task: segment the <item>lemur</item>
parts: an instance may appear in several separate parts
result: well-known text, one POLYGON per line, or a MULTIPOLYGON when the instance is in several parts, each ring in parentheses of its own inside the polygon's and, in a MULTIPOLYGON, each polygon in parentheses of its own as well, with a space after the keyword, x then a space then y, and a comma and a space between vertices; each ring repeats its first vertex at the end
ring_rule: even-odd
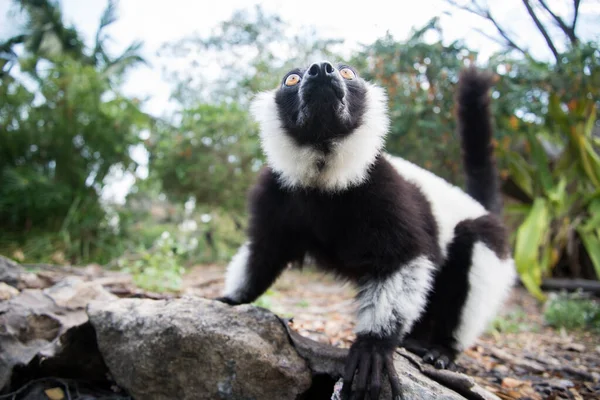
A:
POLYGON ((385 152, 384 142, 390 126, 387 96, 383 88, 360 77, 354 67, 321 62, 288 71, 277 88, 257 94, 251 105, 251 113, 259 124, 261 145, 267 161, 249 195, 249 221, 247 239, 228 264, 224 292, 218 300, 233 305, 252 302, 267 290, 290 263, 300 263, 308 255, 321 268, 355 285, 357 305, 356 339, 349 349, 343 380, 343 398, 353 394, 360 400, 369 393, 371 399, 378 399, 386 373, 395 399, 401 396, 399 378, 393 366, 393 353, 398 346, 405 346, 439 369, 451 367, 459 353, 471 345, 502 306, 516 277, 506 230, 501 219, 502 205, 492 142, 493 134, 489 92, 493 82, 490 74, 473 67, 466 68, 460 73, 456 98, 457 124, 461 139, 462 157, 466 178, 466 192, 416 164, 385 152))

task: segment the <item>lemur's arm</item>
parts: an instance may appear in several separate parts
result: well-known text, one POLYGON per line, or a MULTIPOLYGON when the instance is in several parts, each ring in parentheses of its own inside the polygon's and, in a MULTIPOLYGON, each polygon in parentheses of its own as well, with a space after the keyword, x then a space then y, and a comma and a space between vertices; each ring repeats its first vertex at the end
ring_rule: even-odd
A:
POLYGON ((273 175, 269 170, 264 170, 250 194, 249 203, 250 213, 247 242, 238 249, 237 253, 230 262, 227 270, 223 295, 218 300, 231 304, 249 303, 255 300, 269 288, 288 264, 301 258, 303 254, 290 227, 290 216, 286 211, 287 197, 279 188, 273 175))
POLYGON ((360 284, 357 298, 359 305, 356 331, 357 337, 350 350, 345 369, 343 391, 345 398, 351 393, 355 373, 358 369, 356 380, 356 392, 361 399, 367 389, 367 383, 370 383, 370 398, 378 398, 383 374, 387 371, 392 389, 393 400, 400 398, 400 382, 393 365, 393 354, 402 339, 425 310, 427 296, 433 281, 434 264, 425 256, 421 256, 404 265, 400 266, 396 271, 384 278, 371 278, 360 284))
POLYGON ((255 300, 270 287, 291 259, 291 253, 283 246, 278 246, 277 239, 271 240, 260 239, 247 242, 240 247, 228 266, 225 282, 225 289, 222 296, 216 300, 231 304, 238 304, 249 303, 255 300))

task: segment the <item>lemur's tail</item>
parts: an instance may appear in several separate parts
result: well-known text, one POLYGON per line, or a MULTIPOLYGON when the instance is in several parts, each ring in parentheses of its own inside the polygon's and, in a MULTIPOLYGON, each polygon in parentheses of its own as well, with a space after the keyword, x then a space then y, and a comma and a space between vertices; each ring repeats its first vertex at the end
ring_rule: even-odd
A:
POLYGON ((490 107, 490 89, 492 85, 492 74, 471 67, 462 71, 459 79, 457 97, 457 123, 462 145, 462 160, 466 175, 467 193, 482 204, 489 211, 498 214, 502 212, 502 202, 499 187, 499 182, 492 141, 494 132, 490 107))

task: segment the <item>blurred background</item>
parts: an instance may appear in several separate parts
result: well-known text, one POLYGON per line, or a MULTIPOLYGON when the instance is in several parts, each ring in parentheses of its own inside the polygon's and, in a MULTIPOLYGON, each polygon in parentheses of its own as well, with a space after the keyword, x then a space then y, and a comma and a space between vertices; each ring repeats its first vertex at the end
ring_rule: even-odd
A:
POLYGON ((248 115, 248 101, 260 90, 275 88, 288 68, 321 59, 342 60, 387 89, 392 123, 386 150, 423 166, 460 186, 463 182, 453 111, 453 95, 459 69, 472 63, 497 73, 493 95, 497 153, 513 246, 521 280, 531 294, 543 300, 542 282, 549 277, 597 281, 600 273, 600 125, 596 116, 600 101, 599 0, 528 0, 486 1, 422 0, 404 5, 377 0, 366 3, 264 0, 255 4, 240 0, 223 0, 209 3, 178 0, 158 1, 0 0, 0 254, 24 264, 95 265, 130 272, 139 286, 154 291, 179 291, 187 268, 199 265, 225 265, 244 238, 246 193, 265 160, 258 143, 257 126, 248 115))

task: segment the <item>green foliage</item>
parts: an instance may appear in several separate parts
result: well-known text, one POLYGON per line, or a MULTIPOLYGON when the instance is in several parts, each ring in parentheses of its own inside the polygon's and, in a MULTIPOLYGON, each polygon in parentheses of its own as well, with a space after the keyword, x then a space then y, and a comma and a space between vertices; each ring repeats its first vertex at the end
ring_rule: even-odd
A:
POLYGON ((66 26, 59 1, 47 0, 12 0, 25 17, 25 23, 19 33, 0 44, 0 68, 9 71, 17 61, 20 65, 21 70, 29 74, 39 82, 44 80, 46 76, 38 71, 38 66, 41 60, 60 63, 60 59, 65 58, 78 61, 83 65, 92 67, 103 74, 114 83, 117 83, 127 70, 140 64, 144 64, 145 60, 139 55, 142 43, 137 41, 132 43, 119 56, 112 56, 107 52, 106 44, 110 38, 106 33, 106 28, 117 21, 115 0, 107 0, 107 6, 101 16, 98 28, 96 32, 94 46, 87 50, 80 34, 74 26, 66 26), (14 48, 18 45, 24 45, 25 52, 18 56, 14 48))
POLYGON ((342 41, 334 39, 323 39, 312 29, 305 28, 300 32, 293 32, 288 24, 277 15, 266 13, 259 4, 252 9, 241 9, 234 12, 231 18, 218 24, 208 36, 191 36, 163 46, 160 55, 176 59, 182 57, 195 60, 190 64, 186 64, 185 71, 168 69, 176 88, 174 96, 185 108, 193 108, 202 103, 219 104, 223 102, 233 102, 246 106, 251 97, 259 91, 273 89, 280 83, 284 73, 293 67, 304 66, 316 59, 335 58, 333 49, 342 41), (215 66, 219 68, 218 76, 211 80, 204 71, 215 66))
POLYGON ((256 306, 271 310, 273 306, 272 302, 272 298, 278 294, 272 289, 269 289, 254 302, 252 304, 256 306))
POLYGON ((119 261, 118 265, 122 271, 132 274, 134 282, 139 287, 150 291, 161 292, 175 292, 181 290, 182 279, 185 269, 179 262, 177 252, 182 250, 176 241, 167 230, 156 240, 154 247, 150 249, 141 248, 136 251, 136 259, 128 261, 127 260, 119 261))
POLYGON ((454 101, 455 87, 460 70, 474 61, 477 55, 460 42, 453 42, 447 45, 442 44, 442 33, 436 18, 416 31, 405 41, 397 41, 389 34, 369 45, 353 57, 352 63, 357 66, 365 78, 377 82, 385 88, 388 94, 391 122, 391 128, 386 145, 386 150, 416 163, 455 183, 459 184, 463 182, 462 166, 460 162, 460 143, 455 131, 454 101), (436 37, 433 41, 427 37, 436 37))
POLYGON ((5 70, 9 63, 19 63, 19 75, 0 74, 0 165, 0 224, 4 228, 0 235, 0 248, 20 252, 27 261, 50 258, 40 252, 53 248, 57 259, 73 262, 105 260, 112 255, 108 250, 121 248, 119 227, 111 223, 109 211, 100 201, 100 195, 105 185, 105 179, 113 170, 133 171, 136 166, 129 154, 130 148, 141 143, 138 133, 148 124, 148 118, 139 110, 139 102, 123 96, 116 85, 124 71, 142 60, 135 52, 140 49, 137 45, 115 58, 108 57, 102 44, 106 37, 102 30, 115 20, 110 3, 98 30, 96 47, 91 51, 86 49, 77 31, 72 27, 65 26, 59 4, 51 1, 17 1, 27 17, 23 32, 1 44, 3 55, 8 54, 2 65, 5 70), (16 52, 14 46, 24 44, 24 51, 16 52))
POLYGON ((194 107, 183 110, 181 114, 181 121, 178 126, 163 126, 155 130, 147 144, 151 155, 149 163, 150 174, 158 179, 165 194, 173 200, 183 202, 192 197, 200 204, 223 208, 239 214, 245 211, 247 190, 255 179, 257 172, 262 164, 257 127, 250 119, 247 112, 235 104, 221 105, 200 104, 194 107))
POLYGON ((137 133, 146 120, 134 102, 111 90, 107 79, 93 68, 65 58, 61 63, 51 66, 37 93, 31 92, 20 82, 8 76, 0 81, 0 96, 6 100, 0 107, 0 176, 3 184, 0 188, 0 223, 5 229, 3 236, 18 240, 25 235, 30 236, 34 232, 55 232, 64 238, 63 243, 70 242, 68 259, 87 258, 98 239, 99 227, 107 224, 105 210, 100 206, 99 195, 104 185, 104 179, 115 166, 132 172, 136 166, 129 154, 129 148, 140 142, 137 133), (112 96, 111 100, 103 100, 108 93, 112 96))
POLYGON ((509 208, 510 215, 521 221, 515 237, 515 260, 523 282, 532 293, 542 300, 544 296, 539 287, 543 277, 551 275, 554 268, 561 263, 579 270, 582 263, 589 262, 600 277, 600 195, 600 155, 594 134, 600 75, 598 71, 599 52, 594 44, 589 44, 588 50, 578 49, 564 55, 567 67, 546 68, 533 89, 546 105, 538 116, 539 120, 527 121, 515 119, 514 128, 521 130, 524 145, 521 150, 505 149, 503 156, 507 158, 511 178, 526 199, 520 204, 509 208))
POLYGON ((545 321, 551 326, 555 328, 564 328, 570 330, 580 330, 582 329, 600 332, 600 304, 592 299, 586 298, 580 292, 569 293, 563 293, 550 297, 545 306, 544 315, 545 321))
POLYGON ((529 320, 529 316, 523 310, 519 308, 505 315, 496 317, 492 323, 488 331, 493 334, 518 333, 528 331, 533 331, 537 329, 529 320))

